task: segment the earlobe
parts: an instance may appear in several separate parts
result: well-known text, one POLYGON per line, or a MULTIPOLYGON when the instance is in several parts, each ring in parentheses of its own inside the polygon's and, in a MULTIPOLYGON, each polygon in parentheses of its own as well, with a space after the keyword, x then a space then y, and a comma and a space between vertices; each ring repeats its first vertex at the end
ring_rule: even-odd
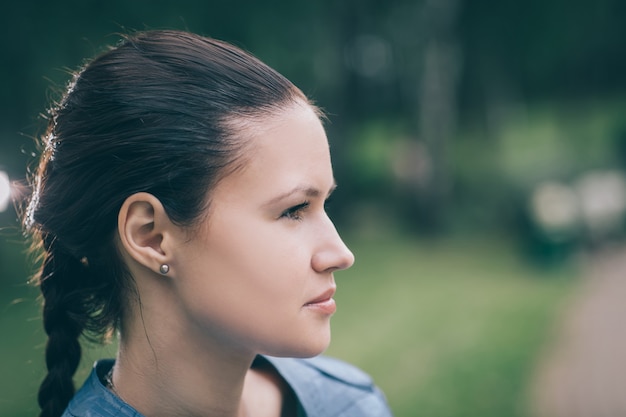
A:
POLYGON ((150 193, 136 193, 127 198, 121 208, 118 217, 118 231, 121 245, 129 256, 139 264, 155 272, 159 272, 161 265, 168 264, 169 255, 165 249, 166 245, 165 240, 170 238, 170 230, 173 226, 160 201, 150 193))

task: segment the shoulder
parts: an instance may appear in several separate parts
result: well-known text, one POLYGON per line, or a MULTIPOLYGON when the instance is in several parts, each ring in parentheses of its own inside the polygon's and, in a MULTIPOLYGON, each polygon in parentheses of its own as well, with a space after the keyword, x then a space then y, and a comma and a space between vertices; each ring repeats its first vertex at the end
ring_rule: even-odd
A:
POLYGON ((64 413, 62 417, 142 417, 140 413, 114 395, 100 382, 103 377, 110 369, 114 365, 114 360, 102 360, 95 363, 90 375, 71 401, 64 413))
POLYGON ((304 409, 308 417, 322 416, 327 417, 339 416, 346 417, 387 417, 392 415, 382 391, 375 385, 370 376, 358 368, 341 360, 325 356, 319 356, 314 358, 304 359, 265 357, 277 370, 293 390, 304 409))
MULTIPOLYGON (((358 368, 340 360, 324 356, 307 359, 279 358, 263 356, 278 372, 293 390, 308 417, 388 417, 392 416, 384 395, 367 374, 358 368)), ((114 395, 101 384, 101 379, 113 365, 113 360, 104 360, 96 363, 88 379, 72 400, 62 417, 143 417, 138 412, 114 395)))

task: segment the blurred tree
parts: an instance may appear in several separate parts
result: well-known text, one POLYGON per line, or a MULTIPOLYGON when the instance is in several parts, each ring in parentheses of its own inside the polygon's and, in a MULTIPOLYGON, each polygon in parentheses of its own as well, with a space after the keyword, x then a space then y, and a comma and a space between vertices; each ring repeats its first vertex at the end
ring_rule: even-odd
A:
MULTIPOLYGON (((581 0, 504 0, 497 2, 482 0, 354 0, 305 2, 280 0, 256 1, 153 0, 63 1, 26 0, 5 4, 0 19, 5 35, 0 40, 3 56, 0 72, 3 115, 0 121, 0 163, 14 176, 21 176, 33 147, 25 137, 39 134, 43 123, 36 117, 56 95, 49 85, 63 85, 69 77, 66 68, 74 69, 85 59, 117 39, 114 33, 147 28, 182 28, 224 39, 254 52, 297 83, 330 113, 329 135, 333 144, 338 179, 342 186, 337 214, 350 213, 363 201, 405 207, 398 214, 405 220, 436 229, 446 224, 450 204, 472 194, 472 189, 455 196, 458 171, 449 155, 457 129, 469 123, 482 125, 484 134, 472 135, 473 146, 485 149, 474 169, 497 166, 497 152, 485 151, 494 147, 498 130, 510 109, 539 100, 595 99, 623 93, 626 86, 626 56, 622 53, 626 42, 626 27, 621 21, 626 14, 626 3, 618 0, 598 0, 592 4, 581 0), (370 146, 375 140, 366 131, 380 132, 372 149, 384 149, 388 174, 373 182, 364 180, 377 171, 352 155, 359 146, 370 146)), ((473 191, 484 196, 483 206, 499 204, 477 187, 473 191)))

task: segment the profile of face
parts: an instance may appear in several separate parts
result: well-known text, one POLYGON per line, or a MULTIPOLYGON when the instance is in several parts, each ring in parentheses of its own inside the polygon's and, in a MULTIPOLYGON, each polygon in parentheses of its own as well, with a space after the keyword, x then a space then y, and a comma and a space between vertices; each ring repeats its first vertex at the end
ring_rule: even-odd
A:
POLYGON ((211 334, 224 344, 233 348, 270 355, 303 357, 317 355, 326 349, 330 341, 330 318, 335 310, 333 295, 336 289, 333 272, 352 266, 355 258, 342 241, 325 211, 325 202, 335 187, 327 138, 318 116, 309 105, 302 103, 288 109, 247 129, 253 137, 247 146, 243 167, 220 181, 211 193, 208 214, 193 237, 175 247, 171 266, 176 295, 180 300, 187 324, 197 333, 211 334))
POLYGON ((152 391, 156 383, 141 380, 153 368, 179 384, 179 393, 201 381, 213 384, 204 372, 233 379, 223 386, 239 386, 255 354, 298 357, 315 356, 326 349, 330 341, 330 319, 334 311, 335 271, 351 267, 354 259, 325 212, 325 202, 335 187, 327 139, 317 112, 300 90, 280 74, 246 52, 224 42, 184 32, 164 30, 130 35, 115 47, 94 58, 76 73, 62 99, 51 109, 46 133, 41 137, 42 153, 32 184, 32 196, 24 212, 24 227, 44 253, 37 281, 43 295, 47 374, 37 396, 44 415, 61 416, 74 392, 73 377, 81 357, 79 337, 86 332, 105 339, 115 330, 121 335, 114 375, 133 389, 152 391))

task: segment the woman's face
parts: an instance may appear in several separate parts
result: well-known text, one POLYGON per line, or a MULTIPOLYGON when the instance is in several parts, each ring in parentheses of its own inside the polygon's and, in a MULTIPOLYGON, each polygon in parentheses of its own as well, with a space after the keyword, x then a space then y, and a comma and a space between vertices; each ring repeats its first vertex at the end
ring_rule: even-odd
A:
POLYGON ((301 104, 267 120, 255 132, 245 154, 245 167, 221 181, 212 193, 209 214, 199 233, 179 248, 171 267, 175 270, 178 293, 187 319, 194 331, 235 349, 278 356, 313 356, 326 349, 330 341, 330 318, 335 310, 333 295, 335 288, 333 272, 350 267, 355 258, 341 240, 324 207, 326 200, 335 187, 327 139, 319 119, 309 106, 301 104))

